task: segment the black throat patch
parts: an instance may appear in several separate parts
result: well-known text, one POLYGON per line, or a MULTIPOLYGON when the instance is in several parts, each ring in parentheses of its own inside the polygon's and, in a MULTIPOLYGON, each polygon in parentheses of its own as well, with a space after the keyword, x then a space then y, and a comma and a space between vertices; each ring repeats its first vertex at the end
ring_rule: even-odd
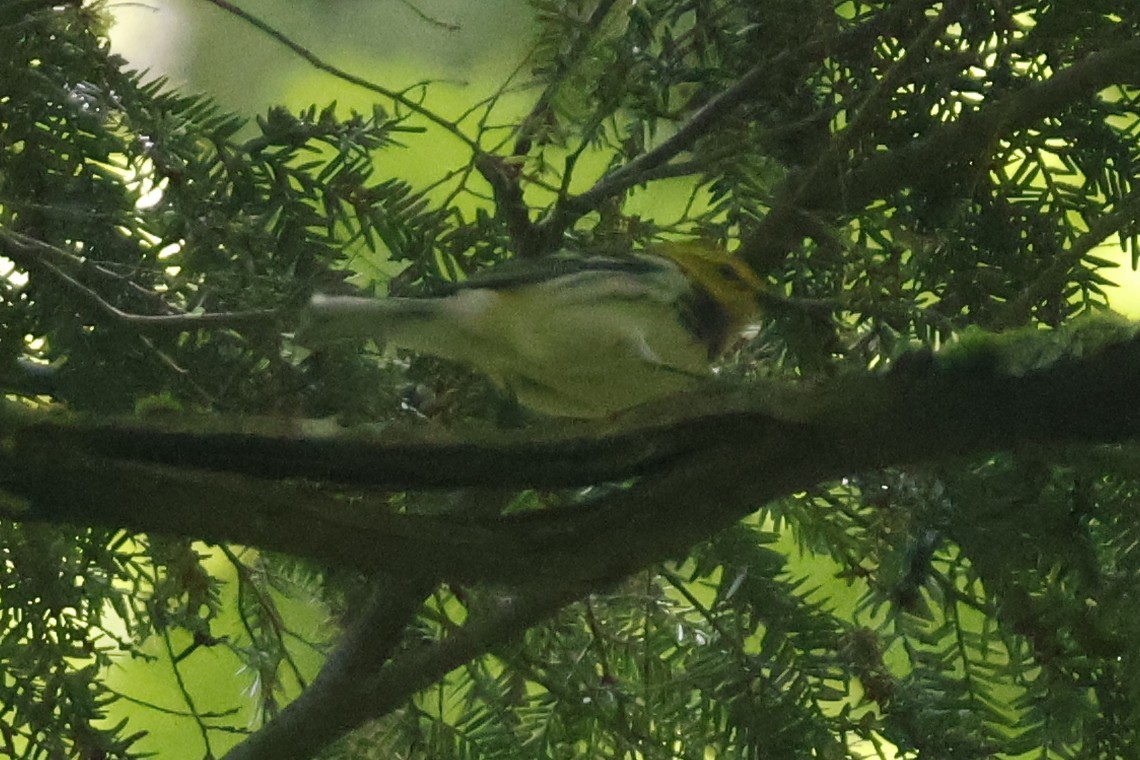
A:
POLYGON ((695 282, 691 282, 689 291, 679 300, 680 322, 707 348, 709 361, 718 357, 724 349, 730 335, 731 322, 730 315, 708 291, 695 282))

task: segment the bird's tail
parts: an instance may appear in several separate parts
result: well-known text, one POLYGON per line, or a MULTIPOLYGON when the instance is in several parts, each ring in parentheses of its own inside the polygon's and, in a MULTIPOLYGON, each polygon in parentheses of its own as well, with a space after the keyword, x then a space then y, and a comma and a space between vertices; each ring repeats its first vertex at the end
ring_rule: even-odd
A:
POLYGON ((397 298, 374 298, 315 295, 308 306, 302 313, 296 334, 297 341, 303 345, 315 347, 340 340, 354 339, 399 340, 399 335, 421 323, 438 317, 439 304, 433 299, 397 298))

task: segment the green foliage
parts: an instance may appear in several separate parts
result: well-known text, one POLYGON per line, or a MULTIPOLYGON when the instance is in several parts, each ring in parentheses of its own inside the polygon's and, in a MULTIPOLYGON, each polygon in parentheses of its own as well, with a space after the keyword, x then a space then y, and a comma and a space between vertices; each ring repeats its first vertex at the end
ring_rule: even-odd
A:
MULTIPOLYGON (((423 293, 511 255, 564 246, 628 248, 686 234, 733 243, 780 294, 842 306, 836 320, 801 309, 775 310, 723 368, 731 383, 762 375, 807 380, 889 364, 907 351, 958 343, 941 361, 976 367, 1018 339, 1009 371, 1019 375, 1132 335, 1133 328, 1102 316, 1112 262, 1093 252, 1113 239, 1137 258, 1140 101, 1136 86, 1054 89, 1043 113, 1016 99, 1140 33, 1140 5, 1082 2, 736 2, 729 0, 535 0, 537 46, 527 65, 534 107, 502 138, 491 97, 470 134, 403 95, 363 116, 334 108, 273 109, 250 125, 208 101, 128 70, 109 49, 99 8, 0 0, 0 379, 26 406, 159 415, 198 411, 464 424, 495 405, 466 372, 429 359, 388 358, 347 347, 310 356, 289 341, 292 313, 315 291, 341 289, 349 279, 373 292, 423 293), (386 152, 404 146, 431 158, 431 140, 457 138, 473 151, 437 188, 417 188, 385 171, 386 152), (664 178, 678 183, 691 200, 675 218, 629 212, 626 203, 664 178), (676 138, 678 148, 652 165, 630 163, 676 138), (407 267, 390 283, 375 274, 378 261, 407 267), (424 116, 445 132, 420 143, 424 116), (194 322, 199 315, 234 315, 234 322, 194 322), (993 330, 1041 327, 1008 340, 993 330)), ((1135 515, 1140 463, 1134 446, 1058 451, 1025 450, 919 468, 862 473, 781 499, 666 566, 625 579, 463 664, 328 751, 328 757, 527 758, 980 757, 1127 758, 1140 743, 1140 524, 1135 515)), ((352 622, 367 595, 367 581, 274 556, 219 549, 230 585, 191 540, 0 521, 0 752, 16 757, 137 757, 138 728, 104 719, 116 695, 101 679, 116 657, 152 658, 147 642, 162 641, 177 671, 197 649, 226 648, 253 674, 259 716, 272 719, 304 675, 295 650, 325 648, 293 631, 287 607, 295 600, 352 622)), ((441 586, 392 645, 392 665, 514 600, 516 591, 441 586)), ((363 495, 396 512, 447 515, 561 508, 636 487, 632 482, 573 493, 363 495)), ((226 715, 204 715, 184 689, 186 710, 206 738, 244 730, 226 715)))

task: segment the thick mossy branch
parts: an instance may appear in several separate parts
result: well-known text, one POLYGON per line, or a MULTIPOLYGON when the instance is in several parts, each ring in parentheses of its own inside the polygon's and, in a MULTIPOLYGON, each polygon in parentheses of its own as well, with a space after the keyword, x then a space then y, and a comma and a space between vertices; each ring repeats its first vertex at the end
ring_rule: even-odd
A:
POLYGON ((976 335, 944 355, 909 354, 888 373, 843 377, 817 387, 753 390, 752 397, 681 399, 650 411, 667 413, 667 419, 567 426, 559 431, 513 432, 499 438, 402 441, 350 432, 331 437, 244 432, 240 424, 229 430, 176 431, 163 424, 28 420, 28 414, 5 418, 4 488, 30 505, 17 518, 88 525, 105 525, 256 545, 343 566, 472 582, 486 581, 516 585, 556 580, 588 588, 681 552, 775 497, 869 468, 947 459, 1031 444, 1118 442, 1140 437, 1140 406, 1132 396, 1140 385, 1140 339, 1131 337, 1132 328, 1109 320, 1087 320, 1066 333, 1031 332, 999 336, 976 335), (369 496, 347 499, 328 489, 329 483, 385 488, 496 487, 562 487, 632 478, 636 482, 592 503, 494 518, 390 513, 369 496))

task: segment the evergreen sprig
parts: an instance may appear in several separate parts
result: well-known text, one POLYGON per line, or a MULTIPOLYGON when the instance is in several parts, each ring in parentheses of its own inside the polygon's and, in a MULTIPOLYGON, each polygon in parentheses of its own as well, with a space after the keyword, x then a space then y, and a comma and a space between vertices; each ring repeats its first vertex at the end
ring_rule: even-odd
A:
MULTIPOLYGON (((1112 263, 1097 247, 1117 242, 1137 257, 1140 14, 1116 3, 957 0, 942 2, 537 1, 531 109, 505 130, 486 131, 498 97, 472 107, 479 124, 445 119, 401 90, 370 85, 383 104, 362 115, 329 106, 271 110, 250 124, 203 98, 131 71, 110 51, 100 7, 0 1, 0 381, 28 408, 163 416, 199 411, 350 419, 460 421, 490 406, 461 371, 346 349, 308 357, 288 340, 289 318, 313 291, 345 287, 422 293, 511 255, 538 255, 565 246, 628 248, 683 234, 732 243, 778 293, 836 307, 838 318, 807 309, 777 310, 721 372, 726 384, 787 377, 843 388, 842 378, 885 366, 902 397, 930 364, 966 384, 983 369, 1025 379, 1128 338, 1122 324, 1072 319, 1107 306, 1112 263), (422 150, 424 122, 470 149, 470 164, 449 168, 438 194, 383 173, 385 150, 422 150), (626 201, 663 179, 682 184, 691 202, 676 218, 633 214, 626 201), (381 260, 407 265, 391 283, 377 274, 381 260), (932 361, 928 351, 956 341, 959 348, 932 361), (1023 328, 1008 339, 976 331, 1023 328)), ((545 490, 482 489, 408 494, 243 481, 191 468, 161 470, 64 445, 36 461, 43 478, 85 471, 94 490, 113 462, 122 501, 173 483, 208 503, 220 493, 245 495, 231 508, 250 523, 209 535, 266 535, 311 510, 296 547, 326 528, 419 525, 425 532, 389 545, 457 548, 460 528, 505 555, 473 558, 467 575, 433 557, 343 564, 389 570, 368 578, 223 544, 228 584, 192 539, 19 521, 31 505, 4 493, 0 555, 0 752, 16 757, 139 757, 138 729, 104 719, 121 695, 102 680, 115 656, 153 657, 147 642, 162 642, 181 687, 162 711, 193 720, 208 756, 223 733, 244 731, 231 714, 203 710, 183 678, 197 650, 228 651, 255 676, 263 719, 231 757, 531 757, 1018 757, 1125 757, 1139 744, 1137 456, 1134 447, 1042 447, 849 474, 774 501, 668 564, 600 582, 593 567, 631 568, 620 550, 665 556, 605 510, 661 485, 648 474, 571 489, 564 466, 545 490), (348 633, 312 684, 295 653, 327 648, 290 627, 287 599, 339 615, 348 633), (534 563, 532 585, 516 584, 509 555, 536 551, 527 521, 555 520, 534 563), (587 514, 611 531, 587 545, 610 556, 566 559, 587 514), (235 589, 238 629, 224 632, 227 590, 235 589), (283 705, 294 683, 309 687, 291 707, 283 705)), ((604 437, 609 455, 573 459, 602 469, 630 447, 664 456, 677 441, 604 437)), ((566 441, 502 449, 494 465, 515 476, 566 441)), ((732 484, 710 482, 668 519, 693 526, 732 484)), ((237 14, 323 71, 366 86, 243 12, 237 14)), ((835 438, 895 451, 843 428, 874 423, 824 399, 837 414, 835 438)), ((29 451, 4 434, 3 463, 29 451)), ((955 410, 929 404, 930 425, 955 410)))

